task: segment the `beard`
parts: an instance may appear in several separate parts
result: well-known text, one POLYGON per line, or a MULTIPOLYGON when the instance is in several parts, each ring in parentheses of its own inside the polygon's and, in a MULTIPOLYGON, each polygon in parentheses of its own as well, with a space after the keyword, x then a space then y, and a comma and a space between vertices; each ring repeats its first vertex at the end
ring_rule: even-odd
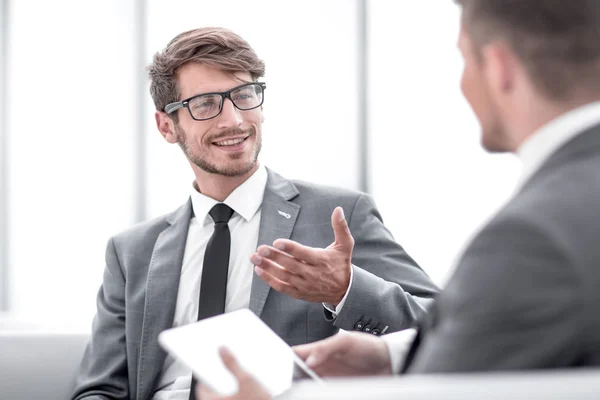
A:
MULTIPOLYGON (((247 140, 254 135, 256 141, 250 158, 247 162, 242 163, 232 162, 227 165, 220 167, 210 160, 209 150, 200 148, 194 143, 180 126, 177 123, 174 128, 178 138, 178 144, 190 162, 199 168, 208 173, 220 175, 228 177, 236 177, 243 176, 250 172, 256 166, 259 154, 262 147, 262 139, 261 135, 257 135, 256 129, 251 126, 248 130, 236 129, 230 129, 224 130, 210 139, 210 143, 229 136, 245 134, 249 135, 247 140)), ((241 152, 229 155, 229 160, 234 161, 242 158, 246 155, 241 152)))
POLYGON ((499 115, 498 110, 493 103, 489 106, 486 121, 480 121, 481 129, 481 143, 483 148, 490 153, 501 153, 510 152, 514 150, 512 147, 510 137, 507 132, 507 130, 503 120, 499 115))

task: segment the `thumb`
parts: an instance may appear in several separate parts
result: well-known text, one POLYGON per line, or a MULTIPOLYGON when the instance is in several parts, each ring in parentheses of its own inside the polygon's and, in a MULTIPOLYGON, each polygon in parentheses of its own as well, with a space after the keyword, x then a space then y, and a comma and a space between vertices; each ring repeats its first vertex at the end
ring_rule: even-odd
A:
POLYGON ((305 360, 306 365, 311 368, 316 367, 335 355, 345 350, 347 346, 344 335, 337 334, 329 338, 313 343, 296 346, 293 348, 296 353, 301 359, 305 360))
POLYGON ((238 381, 244 376, 247 375, 246 371, 244 370, 230 351, 224 347, 220 347, 219 350, 219 354, 224 364, 229 371, 236 377, 238 381))
POLYGON ((352 250, 354 246, 354 240, 352 236, 345 217, 342 207, 336 207, 332 214, 331 221, 335 239, 335 243, 341 246, 346 249, 352 250))

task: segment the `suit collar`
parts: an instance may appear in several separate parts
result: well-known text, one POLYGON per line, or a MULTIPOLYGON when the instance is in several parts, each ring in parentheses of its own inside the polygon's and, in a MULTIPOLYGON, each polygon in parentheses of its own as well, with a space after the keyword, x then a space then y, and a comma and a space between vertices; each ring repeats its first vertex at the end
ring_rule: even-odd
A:
POLYGON ((600 124, 596 124, 596 125, 578 134, 562 146, 552 154, 548 158, 531 176, 526 182, 522 182, 521 189, 533 182, 538 177, 558 165, 562 165, 568 160, 588 152, 598 152, 600 149, 600 124))
POLYGON ((291 200, 299 194, 298 190, 292 181, 285 178, 273 171, 266 167, 267 173, 267 184, 265 190, 276 196, 281 197, 283 200, 287 201, 291 200))
POLYGON ((519 187, 536 173, 545 162, 559 149, 579 135, 600 123, 600 100, 574 109, 556 118, 542 127, 529 137, 519 148, 517 152, 523 164, 521 177, 519 181, 519 187))
POLYGON ((168 214, 164 217, 167 223, 171 225, 187 220, 189 225, 189 220, 192 215, 192 206, 191 201, 189 198, 186 202, 177 209, 168 214))
MULTIPOLYGON (((282 177, 271 170, 267 169, 268 177, 262 204, 261 217, 257 247, 264 244, 268 245, 272 245, 274 240, 281 238, 289 239, 301 207, 297 204, 290 201, 300 193, 293 182, 282 177)), ((253 277, 249 307, 254 313, 260 316, 271 288, 260 278, 254 273, 253 277)))

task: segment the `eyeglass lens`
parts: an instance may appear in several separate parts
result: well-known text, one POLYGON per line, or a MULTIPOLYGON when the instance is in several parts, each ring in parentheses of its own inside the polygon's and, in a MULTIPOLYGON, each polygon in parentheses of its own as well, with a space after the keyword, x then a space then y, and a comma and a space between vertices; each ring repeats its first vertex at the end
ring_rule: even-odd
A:
MULTIPOLYGON (((214 117, 220 113, 223 103, 223 96, 219 94, 206 94, 191 99, 188 104, 190 111, 195 118, 200 119, 206 119, 214 117)), ((235 106, 241 110, 249 110, 257 107, 262 104, 263 92, 263 88, 257 84, 249 84, 240 87, 231 92, 229 96, 235 106)))

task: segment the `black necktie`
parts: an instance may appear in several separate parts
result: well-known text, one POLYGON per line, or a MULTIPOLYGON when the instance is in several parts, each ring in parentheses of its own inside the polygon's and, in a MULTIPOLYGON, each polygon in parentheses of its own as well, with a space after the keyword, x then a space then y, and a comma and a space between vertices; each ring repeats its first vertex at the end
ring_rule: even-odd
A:
MULTIPOLYGON (((210 210, 209 214, 212 218, 215 224, 213 233, 208 242, 204 258, 200 289, 198 319, 200 320, 224 313, 231 239, 228 222, 233 213, 233 209, 222 203, 218 203, 210 210)), ((195 387, 196 381, 193 377, 190 394, 190 400, 195 400, 195 387)))
POLYGON ((210 210, 209 214, 215 223, 213 233, 208 242, 204 258, 200 290, 198 320, 218 315, 224 312, 228 271, 230 248, 230 232, 227 224, 233 213, 233 209, 222 203, 218 203, 210 210))

